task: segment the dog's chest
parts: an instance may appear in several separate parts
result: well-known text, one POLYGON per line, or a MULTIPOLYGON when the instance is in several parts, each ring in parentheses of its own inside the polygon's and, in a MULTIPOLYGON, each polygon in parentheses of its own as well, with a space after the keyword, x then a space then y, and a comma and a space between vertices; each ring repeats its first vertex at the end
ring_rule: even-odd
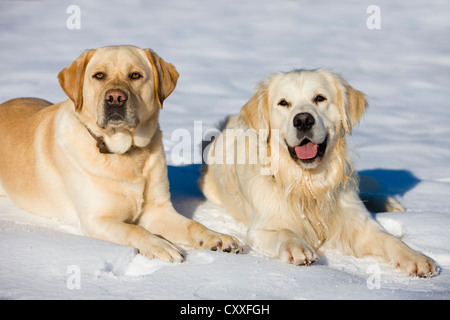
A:
POLYGON ((145 194, 149 178, 144 175, 145 159, 134 159, 122 155, 115 161, 111 159, 103 170, 104 175, 96 175, 97 187, 105 196, 110 202, 110 206, 114 209, 121 212, 125 215, 124 220, 133 221, 137 219, 142 212, 145 200, 145 194))

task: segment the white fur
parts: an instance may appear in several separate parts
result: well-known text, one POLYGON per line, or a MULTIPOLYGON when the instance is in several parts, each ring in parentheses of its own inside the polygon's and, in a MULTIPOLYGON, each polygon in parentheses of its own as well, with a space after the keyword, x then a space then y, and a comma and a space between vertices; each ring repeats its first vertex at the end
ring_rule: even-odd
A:
POLYGON ((234 217, 247 225, 246 243, 260 249, 268 255, 289 263, 307 265, 317 260, 317 251, 323 244, 356 256, 375 255, 399 268, 408 275, 429 276, 435 274, 435 267, 432 260, 413 250, 398 239, 384 231, 371 217, 358 197, 358 181, 346 151, 345 134, 351 132, 351 128, 361 117, 367 104, 364 95, 351 87, 339 76, 327 70, 314 70, 275 74, 261 82, 255 94, 242 109, 239 117, 231 117, 222 133, 211 146, 200 183, 205 196, 214 203, 223 207, 234 217), (327 149, 323 158, 306 164, 298 159, 294 160, 287 150, 287 145, 294 146, 300 142, 292 123, 293 117, 300 112, 309 112, 316 118, 316 124, 312 131, 316 143, 320 143, 328 135, 327 149), (244 139, 230 139, 230 130, 262 132, 262 129, 271 131, 264 139, 254 139, 257 143, 246 143, 244 139), (232 150, 245 155, 246 162, 227 163, 223 161, 232 150), (268 150, 268 162, 250 163, 251 156, 262 150, 268 150), (224 139, 227 146, 220 162, 218 157, 224 139), (318 93, 327 99, 319 103, 313 102, 318 93), (289 107, 278 105, 281 98, 289 102, 289 107), (261 171, 269 167, 270 171, 261 171))

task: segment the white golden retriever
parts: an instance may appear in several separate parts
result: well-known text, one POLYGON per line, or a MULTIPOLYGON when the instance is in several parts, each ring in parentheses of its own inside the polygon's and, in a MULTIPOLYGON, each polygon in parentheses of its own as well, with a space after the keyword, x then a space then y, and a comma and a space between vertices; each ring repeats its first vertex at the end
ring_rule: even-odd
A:
POLYGON ((339 76, 328 70, 297 70, 292 72, 275 74, 260 83, 255 94, 244 106, 239 115, 229 118, 220 136, 210 145, 200 184, 205 196, 216 205, 224 207, 233 217, 245 223, 248 228, 246 236, 247 243, 280 260, 297 265, 308 265, 317 260, 316 250, 324 244, 357 257, 372 255, 392 264, 407 275, 425 277, 434 275, 436 271, 434 263, 431 259, 410 248, 400 240, 384 231, 378 223, 373 219, 358 196, 358 180, 346 150, 346 137, 363 114, 367 105, 364 94, 354 89, 339 76))

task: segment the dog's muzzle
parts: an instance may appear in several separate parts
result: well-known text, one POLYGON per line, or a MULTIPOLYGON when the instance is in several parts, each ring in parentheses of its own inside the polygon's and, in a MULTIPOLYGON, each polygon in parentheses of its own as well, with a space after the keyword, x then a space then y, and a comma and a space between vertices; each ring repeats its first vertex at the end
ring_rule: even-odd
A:
POLYGON ((112 128, 125 127, 134 128, 139 124, 139 120, 136 114, 135 110, 132 110, 127 93, 120 89, 111 89, 105 92, 103 107, 103 115, 99 122, 99 126, 103 128, 109 127, 112 128))
POLYGON ((325 155, 328 139, 328 135, 326 135, 324 139, 319 142, 315 140, 315 132, 314 127, 316 123, 314 116, 307 112, 303 112, 296 115, 293 119, 293 125, 297 130, 297 137, 300 142, 298 145, 290 146, 288 144, 288 150, 292 158, 306 164, 311 164, 321 159, 325 155))

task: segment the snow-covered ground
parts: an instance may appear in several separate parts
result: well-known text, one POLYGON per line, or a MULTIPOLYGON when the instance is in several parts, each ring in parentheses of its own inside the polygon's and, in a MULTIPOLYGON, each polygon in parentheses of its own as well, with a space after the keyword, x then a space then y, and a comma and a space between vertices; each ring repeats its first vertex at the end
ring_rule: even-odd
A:
POLYGON ((218 231, 231 233, 242 239, 242 228, 238 223, 223 216, 221 209, 206 202, 197 188, 199 137, 226 115, 237 112, 251 96, 258 81, 271 73, 299 68, 329 67, 340 73, 356 88, 367 94, 371 106, 350 139, 350 147, 358 170, 379 180, 383 192, 397 197, 408 210, 402 213, 381 213, 374 216, 388 231, 403 238, 406 243, 430 256, 440 267, 439 275, 429 279, 408 278, 371 258, 358 259, 333 252, 322 252, 319 260, 309 267, 294 267, 266 257, 248 247, 245 254, 237 255, 218 252, 187 250, 187 260, 180 265, 148 260, 129 248, 82 236, 72 227, 24 213, 6 198, 0 198, 0 298, 7 299, 444 299, 450 299, 450 54, 450 2, 445 0, 383 1, 236 0, 104 1, 0 1, 0 102, 20 96, 37 96, 55 102, 66 99, 56 80, 57 73, 68 65, 86 49, 115 44, 130 44, 151 48, 176 66, 181 76, 176 89, 166 102, 160 119, 169 166, 169 175, 174 203, 181 212, 218 231), (80 10, 80 29, 68 29, 75 22, 66 11, 74 3, 80 10), (368 28, 377 23, 371 5, 377 5, 380 10, 379 30, 368 28), (180 154, 177 147, 188 138, 191 153, 180 154))

